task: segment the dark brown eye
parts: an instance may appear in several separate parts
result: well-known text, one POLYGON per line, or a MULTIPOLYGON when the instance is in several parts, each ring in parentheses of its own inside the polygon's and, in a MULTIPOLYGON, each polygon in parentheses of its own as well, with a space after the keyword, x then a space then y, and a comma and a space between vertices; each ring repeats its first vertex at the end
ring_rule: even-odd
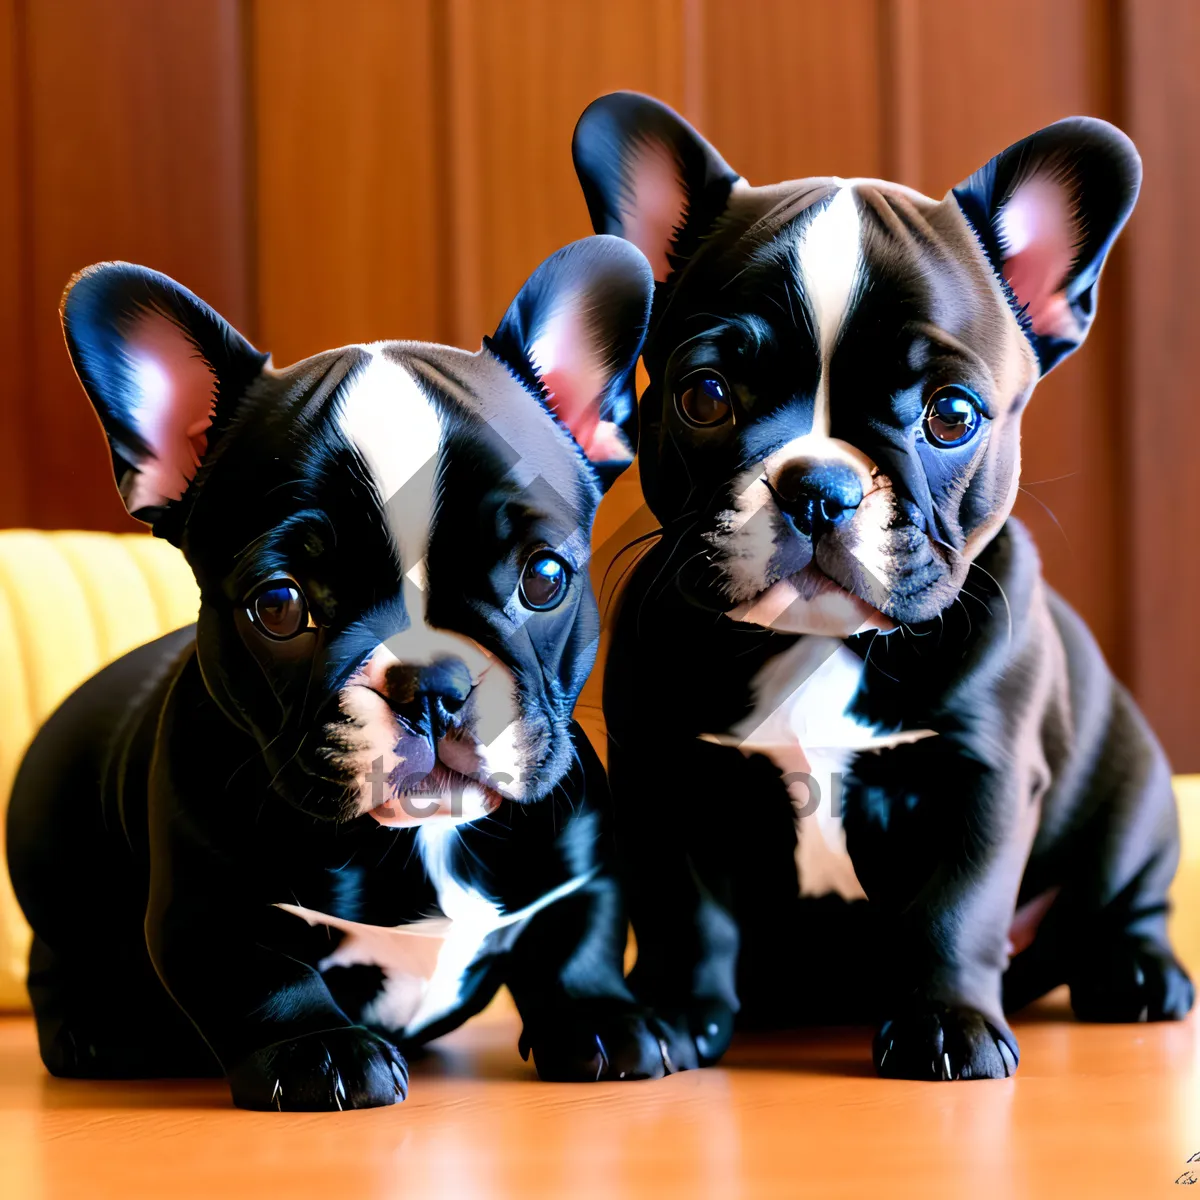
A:
POLYGON ((256 594, 248 606, 249 613, 254 624, 269 637, 278 640, 289 639, 305 629, 314 627, 303 594, 298 586, 292 580, 279 580, 272 583, 256 594))
POLYGON ((525 607, 535 611, 548 611, 557 607, 565 597, 570 577, 570 569, 562 559, 548 550, 541 550, 533 554, 526 562, 522 572, 519 588, 521 600, 525 607))
POLYGON ((681 415, 689 424, 699 427, 711 427, 723 423, 730 417, 732 410, 728 386, 718 373, 706 370, 694 373, 683 381, 676 393, 676 406, 681 415))
POLYGON ((961 385, 951 385, 936 389, 927 402, 923 423, 927 441, 932 445, 942 448, 952 448, 964 445, 972 439, 984 423, 981 400, 973 391, 961 385))

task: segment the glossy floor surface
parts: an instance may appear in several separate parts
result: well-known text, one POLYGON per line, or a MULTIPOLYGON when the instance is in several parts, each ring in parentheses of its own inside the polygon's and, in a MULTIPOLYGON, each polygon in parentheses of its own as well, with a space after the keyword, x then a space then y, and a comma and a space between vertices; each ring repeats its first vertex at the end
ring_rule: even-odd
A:
POLYGON ((867 1034, 860 1031, 814 1032, 782 1039, 741 1041, 724 1067, 647 1084, 579 1086, 540 1084, 515 1054, 516 1025, 507 1013, 494 1013, 445 1041, 437 1056, 416 1065, 410 1099, 393 1109, 330 1115, 252 1114, 233 1111, 220 1084, 90 1085, 49 1080, 41 1069, 26 1020, 0 1023, 0 1197, 163 1197, 172 1200, 250 1197, 454 1198, 731 1197, 1095 1197, 1169 1196, 1200 1147, 1200 1039, 1195 1019, 1171 1027, 1081 1027, 1048 1013, 1018 1026, 1023 1062, 1015 1080, 942 1085, 879 1081, 869 1072, 867 1034))
MULTIPOLYGON (((993 1082, 921 1084, 877 1080, 870 1071, 868 1031, 838 1030, 739 1040, 721 1068, 651 1083, 571 1086, 541 1084, 516 1054, 517 1021, 502 1002, 414 1066, 410 1098, 395 1109, 328 1115, 254 1114, 233 1111, 219 1083, 90 1084, 50 1080, 41 1068, 28 1018, 0 1018, 0 1199, 154 1197, 168 1200, 320 1197, 353 1200, 499 1197, 586 1200, 597 1198, 871 1197, 960 1200, 967 1197, 1141 1198, 1190 1194, 1177 1190, 1200 1178, 1200 1023, 1101 1027, 1075 1025, 1058 996, 1015 1023, 1023 1057, 1016 1079, 993 1082)), ((1186 860, 1176 891, 1175 940, 1194 975, 1200 972, 1200 840, 1188 830, 1186 860)))

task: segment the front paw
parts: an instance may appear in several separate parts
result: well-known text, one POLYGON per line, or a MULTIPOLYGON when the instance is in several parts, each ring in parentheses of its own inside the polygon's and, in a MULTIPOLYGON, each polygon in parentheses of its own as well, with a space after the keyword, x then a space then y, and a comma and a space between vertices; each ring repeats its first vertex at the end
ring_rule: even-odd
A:
POLYGON ((1195 997, 1194 985, 1185 971, 1168 949, 1132 938, 1123 938, 1088 956, 1077 968, 1070 982, 1071 1005, 1080 1021, 1118 1023, 1183 1019, 1192 1008, 1195 997))
POLYGON ((328 1030, 274 1044, 252 1054, 230 1071, 228 1077, 235 1105, 246 1109, 292 1111, 326 1111, 384 1106, 401 1102, 407 1094, 408 1070, 404 1059, 392 1044, 361 1027, 347 1027, 328 1030))
POLYGON ((927 1000, 920 1000, 894 1019, 885 1021, 874 1039, 873 1058, 880 1075, 891 1078, 922 1080, 940 1080, 1004 1078, 1015 1073, 1019 1058, 1017 1043, 1011 1031, 1002 1021, 989 1020, 981 1012, 969 1007, 953 1007, 927 1000))
POLYGON ((580 1005, 538 1018, 534 1025, 527 1023, 519 1043, 520 1054, 527 1060, 531 1054, 540 1079, 549 1082, 584 1082, 656 1079, 686 1067, 672 1060, 666 1031, 653 1016, 643 1010, 620 1005, 580 1005))

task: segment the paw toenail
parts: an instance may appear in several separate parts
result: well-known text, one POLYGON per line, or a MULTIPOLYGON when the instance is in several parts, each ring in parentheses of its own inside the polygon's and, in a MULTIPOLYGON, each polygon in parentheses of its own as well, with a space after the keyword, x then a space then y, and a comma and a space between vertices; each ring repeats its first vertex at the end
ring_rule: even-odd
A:
POLYGON ((1005 1066, 1007 1076, 1013 1075, 1017 1067, 1017 1063, 1014 1054, 1006 1042, 1001 1039, 997 1043, 999 1053, 1005 1066))
POLYGON ((664 1071, 668 1074, 674 1073, 667 1044, 663 1038, 656 1038, 664 1071))

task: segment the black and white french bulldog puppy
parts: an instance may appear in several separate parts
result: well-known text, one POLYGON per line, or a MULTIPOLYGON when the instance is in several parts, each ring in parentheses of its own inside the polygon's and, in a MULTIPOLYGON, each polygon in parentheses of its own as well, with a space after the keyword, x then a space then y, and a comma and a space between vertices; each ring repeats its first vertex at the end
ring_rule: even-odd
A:
POLYGON ((594 102, 576 128, 574 156, 596 230, 629 237, 649 258, 658 284, 644 357, 651 381, 640 402, 639 472, 662 537, 636 567, 619 611, 605 683, 611 782, 638 951, 634 990, 675 1026, 674 1062, 712 1063, 724 1051, 739 1003, 747 1021, 878 1019, 874 1063, 885 1076, 943 1079, 1009 1076, 1019 1053, 1004 1014, 1066 981, 1081 1019, 1124 1021, 1182 1018, 1194 993, 1166 938, 1167 891, 1178 859, 1177 815, 1164 753, 1076 615, 1044 584, 1032 539, 1010 515, 1018 487, 1021 415, 1037 380, 1083 341, 1095 309, 1097 277, 1139 191, 1140 161, 1128 138, 1098 119, 1063 120, 1010 147, 939 201, 883 180, 816 178, 752 188, 679 116, 647 97, 617 93, 594 102))
POLYGON ((56 1076, 123 1077, 223 1072, 242 1107, 316 1110, 388 1105, 405 1097, 408 1071, 399 1047, 425 1041, 463 1021, 507 983, 523 1016, 522 1050, 548 1079, 617 1079, 663 1074, 661 1045, 623 983, 624 922, 609 865, 605 777, 571 710, 596 654, 599 616, 587 573, 591 524, 604 488, 633 457, 622 428, 634 415, 632 375, 649 314, 652 280, 646 261, 627 241, 607 236, 572 244, 541 265, 478 353, 404 341, 342 347, 280 370, 184 287, 145 268, 110 262, 83 271, 66 292, 62 316, 73 363, 108 435, 119 487, 130 512, 183 550, 202 591, 198 624, 130 653, 84 684, 54 715, 28 751, 12 799, 7 843, 14 886, 35 933, 29 981, 44 1062, 56 1076))

